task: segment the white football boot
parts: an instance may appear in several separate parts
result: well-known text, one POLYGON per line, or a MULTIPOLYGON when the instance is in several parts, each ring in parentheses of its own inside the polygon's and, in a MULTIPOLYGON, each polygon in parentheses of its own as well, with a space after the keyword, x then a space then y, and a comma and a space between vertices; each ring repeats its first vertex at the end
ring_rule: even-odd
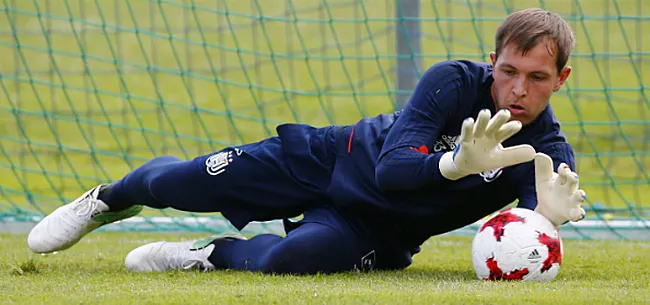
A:
POLYGON ((168 242, 162 241, 141 246, 133 250, 126 256, 125 261, 126 268, 131 271, 138 272, 162 272, 170 270, 185 270, 196 269, 202 271, 210 271, 216 268, 208 259, 215 247, 212 242, 219 239, 246 240, 245 237, 238 235, 220 235, 198 240, 179 242, 168 242))
POLYGON ((133 206, 119 211, 111 212, 106 204, 98 198, 99 191, 105 185, 100 185, 87 192, 71 203, 61 206, 41 220, 31 231, 28 236, 27 241, 30 250, 37 253, 49 253, 64 250, 69 248, 75 244, 84 236, 90 232, 106 224, 114 222, 137 215, 142 210, 142 206, 133 206))

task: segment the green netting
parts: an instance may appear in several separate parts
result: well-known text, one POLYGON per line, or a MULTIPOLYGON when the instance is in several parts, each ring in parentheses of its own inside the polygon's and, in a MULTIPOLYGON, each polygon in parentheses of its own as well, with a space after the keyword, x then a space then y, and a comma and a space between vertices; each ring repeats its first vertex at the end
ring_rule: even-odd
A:
MULTIPOLYGON (((460 58, 487 61, 496 27, 510 11, 532 6, 547 8, 565 16, 575 30, 579 45, 569 64, 575 68, 565 88, 553 97, 553 104, 576 151, 582 185, 588 194, 589 221, 564 229, 565 235, 581 238, 629 237, 650 238, 650 179, 646 168, 650 168, 650 102, 648 96, 650 45, 642 39, 650 30, 650 2, 641 0, 523 1, 393 0, 265 1, 261 0, 177 1, 68 0, 62 1, 0 0, 0 218, 1 230, 11 230, 34 221, 98 183, 113 181, 155 155, 171 154, 186 158, 218 150, 226 145, 252 142, 272 135, 277 122, 299 122, 317 125, 353 123, 361 117, 392 111, 403 103, 423 69, 440 60, 460 58)), ((219 230, 232 228, 216 215, 198 215, 168 211, 145 210, 143 216, 108 228, 119 230, 219 230)), ((273 230, 273 223, 262 223, 251 230, 273 230)), ((471 227, 457 232, 473 233, 471 227)))

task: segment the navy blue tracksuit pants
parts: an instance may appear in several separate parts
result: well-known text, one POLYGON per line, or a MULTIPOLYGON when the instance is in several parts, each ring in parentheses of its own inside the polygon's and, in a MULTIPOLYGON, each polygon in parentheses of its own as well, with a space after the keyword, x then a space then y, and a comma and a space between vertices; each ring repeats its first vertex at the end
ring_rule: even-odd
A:
POLYGON ((412 250, 402 246, 393 238, 387 238, 383 227, 355 213, 333 204, 326 194, 338 153, 346 146, 347 140, 341 137, 346 127, 339 126, 316 128, 305 125, 288 124, 278 127, 278 136, 258 142, 225 149, 187 161, 171 156, 156 157, 112 184, 111 191, 105 200, 112 208, 137 204, 159 209, 168 208, 193 212, 220 212, 240 230, 251 221, 285 220, 287 237, 268 234, 258 235, 246 241, 234 241, 221 244, 209 258, 216 267, 277 273, 323 273, 353 270, 386 269, 401 269, 411 264, 412 250), (303 219, 297 223, 290 223, 285 219, 303 214, 303 219))

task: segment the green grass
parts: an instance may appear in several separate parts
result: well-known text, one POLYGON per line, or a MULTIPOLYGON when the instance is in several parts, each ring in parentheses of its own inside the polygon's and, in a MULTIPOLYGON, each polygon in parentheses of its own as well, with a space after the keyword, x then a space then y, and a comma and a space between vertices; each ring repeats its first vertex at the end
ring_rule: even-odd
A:
MULTIPOLYGON (((342 0, 321 1, 189 0, 168 1, 68 0, 54 6, 48 1, 22 1, 4 0, 0 2, 0 177, 0 214, 46 213, 96 184, 121 178, 124 174, 154 156, 172 154, 187 158, 212 152, 228 145, 256 141, 275 134, 273 129, 278 122, 300 122, 318 126, 355 123, 359 118, 395 110, 395 41, 393 0, 362 2, 342 0)), ((642 40, 650 30, 650 2, 641 0, 451 1, 421 1, 423 68, 442 60, 460 58, 485 61, 493 47, 493 31, 510 10, 539 5, 567 16, 576 34, 578 46, 570 62, 574 69, 565 89, 555 95, 552 102, 578 155, 578 172, 589 199, 587 208, 596 203, 621 210, 624 217, 634 213, 643 218, 650 207, 648 140, 650 136, 648 86, 650 44, 642 40)), ((161 215, 147 210, 147 215, 161 215)))
POLYGON ((647 258, 650 243, 611 241, 564 241, 564 255, 562 269, 555 281, 548 283, 488 282, 478 280, 473 273, 470 257, 471 238, 457 237, 435 237, 426 242, 421 253, 415 256, 413 265, 403 271, 304 276, 275 276, 243 271, 177 272, 138 274, 130 273, 124 268, 123 259, 129 251, 142 244, 163 239, 172 240, 190 239, 199 235, 183 235, 93 233, 69 250, 48 256, 35 255, 27 249, 24 235, 0 235, 0 242, 6 246, 0 254, 0 290, 5 304, 78 304, 82 303, 123 304, 141 303, 154 304, 194 304, 203 303, 236 304, 438 304, 446 303, 467 304, 641 304, 650 302, 650 262, 647 258))

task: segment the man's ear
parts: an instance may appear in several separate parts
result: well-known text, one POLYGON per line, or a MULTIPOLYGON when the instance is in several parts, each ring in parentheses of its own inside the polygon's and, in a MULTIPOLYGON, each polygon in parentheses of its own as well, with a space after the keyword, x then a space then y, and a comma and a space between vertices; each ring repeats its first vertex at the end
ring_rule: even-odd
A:
POLYGON ((497 57, 495 52, 490 52, 489 55, 492 65, 492 66, 494 69, 496 65, 496 61, 497 57))
POLYGON ((569 76, 572 70, 573 69, 569 66, 565 66, 560 72, 558 81, 554 89, 555 92, 559 91, 562 86, 569 76))

